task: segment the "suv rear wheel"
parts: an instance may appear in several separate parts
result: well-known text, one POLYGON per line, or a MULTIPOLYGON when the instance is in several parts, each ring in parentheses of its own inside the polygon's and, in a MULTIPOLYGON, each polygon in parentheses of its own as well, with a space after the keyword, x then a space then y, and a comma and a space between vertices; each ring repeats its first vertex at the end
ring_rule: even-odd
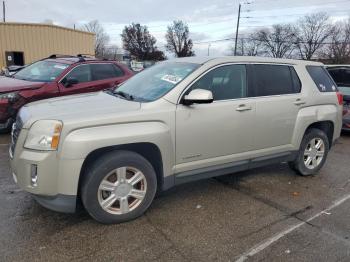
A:
POLYGON ((89 167, 82 184, 81 193, 82 201, 85 208, 92 217, 98 221, 105 224, 120 223, 134 219, 143 214, 150 205, 154 198, 157 187, 157 181, 155 172, 151 164, 144 158, 140 155, 129 151, 115 151, 107 154, 96 161, 89 167))
POLYGON ((327 135, 321 130, 314 128, 310 128, 306 133, 303 138, 297 157, 295 161, 289 163, 290 167, 295 170, 301 175, 305 176, 312 175, 316 174, 323 166, 326 160, 329 150, 329 143, 327 135))

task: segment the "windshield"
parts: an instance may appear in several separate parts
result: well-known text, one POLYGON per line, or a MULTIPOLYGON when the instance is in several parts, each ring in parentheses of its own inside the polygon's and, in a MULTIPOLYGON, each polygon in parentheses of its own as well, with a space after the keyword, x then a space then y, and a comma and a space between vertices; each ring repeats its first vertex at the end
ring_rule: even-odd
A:
POLYGON ((51 82, 55 80, 69 65, 61 63, 59 63, 51 61, 39 61, 37 62, 32 64, 24 68, 12 76, 17 79, 30 81, 47 82, 51 82))
POLYGON ((199 64, 186 63, 168 62, 164 62, 149 68, 136 75, 127 81, 122 85, 115 90, 115 92, 121 93, 136 100, 143 101, 147 101, 147 102, 156 100, 163 96, 172 89, 180 82, 201 65, 197 65, 199 64))

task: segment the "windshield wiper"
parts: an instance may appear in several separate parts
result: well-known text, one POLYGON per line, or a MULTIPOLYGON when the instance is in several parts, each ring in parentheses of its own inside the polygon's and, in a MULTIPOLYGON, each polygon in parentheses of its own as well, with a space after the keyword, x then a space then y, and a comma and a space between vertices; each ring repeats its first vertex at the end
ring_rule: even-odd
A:
POLYGON ((116 95, 120 96, 128 100, 129 100, 133 101, 134 99, 135 98, 131 95, 122 91, 114 91, 113 93, 116 95))

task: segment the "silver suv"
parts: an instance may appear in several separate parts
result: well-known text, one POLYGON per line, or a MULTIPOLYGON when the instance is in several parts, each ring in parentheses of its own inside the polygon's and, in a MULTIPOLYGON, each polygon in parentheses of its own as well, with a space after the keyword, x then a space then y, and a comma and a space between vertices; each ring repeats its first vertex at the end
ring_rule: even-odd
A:
POLYGON ((77 199, 81 199, 85 208, 94 219, 107 224, 128 221, 142 215, 151 204, 157 191, 165 190, 182 183, 236 172, 277 162, 288 162, 293 169, 303 176, 317 173, 324 164, 330 148, 340 134, 342 119, 342 97, 337 91, 336 85, 322 65, 314 62, 243 57, 201 58, 194 57, 167 61, 154 66, 135 76, 113 91, 109 91, 51 99, 32 103, 22 108, 12 131, 12 144, 10 150, 11 163, 14 179, 22 189, 31 193, 41 205, 57 211, 75 212, 77 199))

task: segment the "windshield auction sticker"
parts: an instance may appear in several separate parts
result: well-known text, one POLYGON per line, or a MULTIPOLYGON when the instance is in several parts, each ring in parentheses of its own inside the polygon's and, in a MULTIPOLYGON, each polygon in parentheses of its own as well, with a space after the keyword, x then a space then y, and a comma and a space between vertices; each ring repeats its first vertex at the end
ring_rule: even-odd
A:
POLYGON ((173 75, 165 75, 161 78, 164 82, 165 81, 172 83, 172 84, 176 84, 182 80, 180 77, 173 75))

